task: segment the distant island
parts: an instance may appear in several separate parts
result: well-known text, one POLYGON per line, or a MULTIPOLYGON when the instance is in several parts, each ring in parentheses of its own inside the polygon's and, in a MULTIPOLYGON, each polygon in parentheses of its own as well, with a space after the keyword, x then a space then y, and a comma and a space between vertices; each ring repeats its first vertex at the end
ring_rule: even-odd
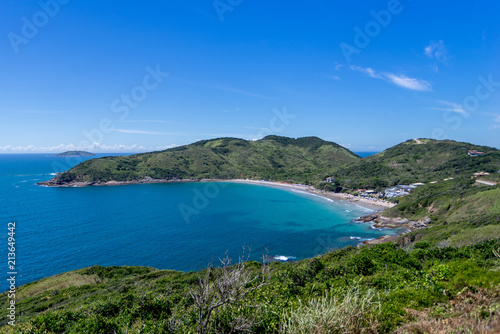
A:
POLYGON ((65 152, 53 155, 56 157, 88 157, 95 156, 95 154, 85 151, 69 151, 65 152))

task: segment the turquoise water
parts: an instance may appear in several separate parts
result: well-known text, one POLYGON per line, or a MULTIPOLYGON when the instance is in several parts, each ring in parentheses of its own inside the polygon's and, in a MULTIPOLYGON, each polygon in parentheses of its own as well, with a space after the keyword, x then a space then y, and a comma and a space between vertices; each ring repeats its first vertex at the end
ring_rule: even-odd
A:
MULTIPOLYGON (((352 223, 356 218, 374 211, 349 203, 337 202, 301 192, 263 186, 232 183, 184 183, 72 188, 51 188, 39 186, 35 183, 53 178, 53 173, 82 161, 41 155, 0 155, 0 192, 1 200, 0 223, 4 245, 0 244, 0 256, 5 259, 5 276, 7 276, 7 224, 16 221, 16 264, 18 285, 63 272, 93 265, 138 265, 187 271, 196 269, 201 265, 228 252, 236 257, 243 245, 252 245, 252 259, 259 259, 267 247, 270 256, 282 256, 292 259, 301 259, 323 253, 333 248, 356 244, 361 240, 398 232, 394 230, 376 230, 365 224, 352 223)), ((8 286, 2 283, 3 292, 8 286)))

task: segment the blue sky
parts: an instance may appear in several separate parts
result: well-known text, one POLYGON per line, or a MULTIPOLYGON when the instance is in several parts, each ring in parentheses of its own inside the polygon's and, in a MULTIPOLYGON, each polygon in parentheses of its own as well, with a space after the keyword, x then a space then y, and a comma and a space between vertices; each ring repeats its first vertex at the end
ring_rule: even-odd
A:
POLYGON ((60 0, 24 1, 2 1, 0 9, 4 14, 0 24, 0 153, 58 152, 73 149, 85 149, 95 152, 136 152, 162 149, 205 139, 228 136, 256 140, 270 134, 294 137, 316 136, 339 143, 355 151, 378 151, 412 138, 449 139, 499 147, 500 129, 500 3, 493 1, 456 1, 452 4, 421 0, 359 1, 251 1, 247 0, 97 1, 60 0))

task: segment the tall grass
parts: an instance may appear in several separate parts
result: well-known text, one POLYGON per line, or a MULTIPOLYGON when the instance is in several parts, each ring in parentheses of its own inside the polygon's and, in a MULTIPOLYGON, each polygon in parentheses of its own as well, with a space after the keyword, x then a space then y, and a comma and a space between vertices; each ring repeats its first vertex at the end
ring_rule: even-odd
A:
POLYGON ((25 285, 23 289, 16 293, 17 297, 20 299, 27 297, 31 297, 36 296, 48 291, 52 291, 63 290, 72 287, 78 287, 86 285, 91 285, 103 282, 97 275, 82 275, 78 273, 74 272, 70 272, 61 274, 32 283, 25 285))
POLYGON ((487 225, 472 229, 465 229, 461 230, 456 234, 447 239, 452 247, 459 247, 472 245, 488 240, 496 239, 500 238, 500 225, 487 225))
POLYGON ((315 298, 311 300, 305 305, 301 303, 300 307, 284 314, 283 321, 281 327, 281 333, 286 334, 315 334, 338 333, 377 333, 377 315, 380 311, 381 304, 377 293, 371 289, 364 291, 357 285, 340 294, 340 296, 336 296, 331 292, 320 298, 315 298))

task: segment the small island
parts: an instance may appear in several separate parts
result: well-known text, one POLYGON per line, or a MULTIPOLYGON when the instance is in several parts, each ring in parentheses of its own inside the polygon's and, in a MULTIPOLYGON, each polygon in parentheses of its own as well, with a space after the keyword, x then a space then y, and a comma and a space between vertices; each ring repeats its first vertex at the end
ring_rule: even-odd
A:
POLYGON ((53 155, 56 157, 88 157, 95 156, 95 154, 90 152, 84 151, 69 151, 65 152, 53 155))

